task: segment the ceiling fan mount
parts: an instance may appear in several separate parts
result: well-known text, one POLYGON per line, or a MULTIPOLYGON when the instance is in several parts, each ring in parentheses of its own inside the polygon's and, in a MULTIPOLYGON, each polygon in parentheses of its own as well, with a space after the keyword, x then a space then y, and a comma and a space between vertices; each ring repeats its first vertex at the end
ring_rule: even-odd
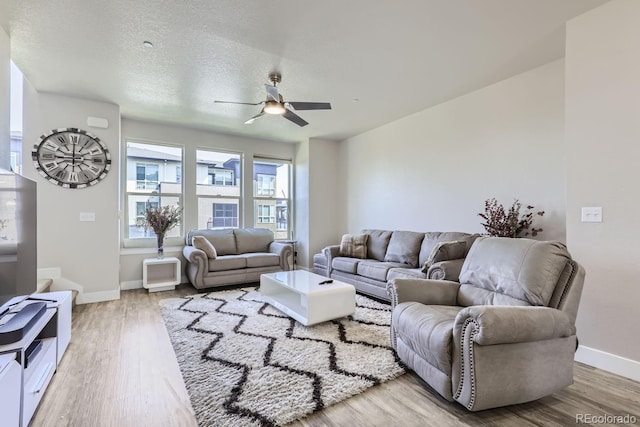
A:
POLYGON ((330 103, 322 102, 285 102, 283 96, 279 92, 277 86, 282 80, 281 72, 273 71, 268 76, 271 85, 265 83, 265 88, 267 93, 266 100, 261 102, 253 103, 229 101, 222 101, 216 100, 215 103, 225 103, 245 105, 262 105, 263 107, 260 112, 246 121, 245 124, 251 124, 257 119, 266 114, 273 115, 281 115, 285 118, 302 127, 309 124, 293 111, 295 110, 326 110, 331 109, 330 103))
POLYGON ((273 86, 275 86, 282 81, 282 77, 280 72, 274 71, 275 72, 271 72, 268 77, 270 82, 272 82, 273 86))

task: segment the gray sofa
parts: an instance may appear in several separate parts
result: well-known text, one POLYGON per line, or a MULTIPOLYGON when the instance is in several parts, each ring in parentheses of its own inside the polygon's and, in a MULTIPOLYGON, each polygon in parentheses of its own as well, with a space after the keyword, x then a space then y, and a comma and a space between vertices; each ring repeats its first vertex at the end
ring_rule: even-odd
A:
POLYGON ((457 280, 465 257, 437 262, 430 266, 426 273, 422 271, 425 263, 438 243, 461 240, 466 242, 465 255, 478 235, 460 232, 428 232, 396 231, 365 229, 360 233, 368 235, 367 244, 367 258, 363 259, 341 256, 339 244, 325 247, 321 253, 315 254, 313 260, 315 273, 354 285, 359 292, 389 301, 386 286, 388 281, 396 278, 435 279, 457 280))
POLYGON ((564 244, 556 242, 494 237, 483 237, 476 240, 466 258, 458 282, 426 280, 396 279, 389 282, 388 287, 392 302, 391 342, 401 360, 405 363, 447 400, 459 402, 469 410, 475 411, 531 401, 550 394, 571 384, 573 380, 574 353, 577 343, 575 322, 585 275, 584 269, 572 259, 564 244))
POLYGON ((183 254, 187 262, 185 268, 186 274, 191 284, 198 289, 235 284, 258 282, 262 273, 292 270, 293 251, 292 244, 275 242, 273 232, 267 229, 255 228, 246 229, 222 229, 212 230, 206 229, 192 230, 187 233, 183 254), (214 258, 209 258, 203 250, 195 248, 192 244, 194 236, 204 236, 213 246, 218 255, 214 258))

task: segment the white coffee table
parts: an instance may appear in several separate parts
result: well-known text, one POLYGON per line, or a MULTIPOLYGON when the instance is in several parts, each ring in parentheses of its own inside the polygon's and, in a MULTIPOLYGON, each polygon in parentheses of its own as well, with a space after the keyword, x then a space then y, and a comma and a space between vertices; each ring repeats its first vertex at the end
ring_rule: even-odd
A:
POLYGON ((329 278, 303 270, 295 270, 260 275, 260 290, 265 301, 282 311, 289 316, 306 326, 346 316, 355 313, 355 286, 334 280, 331 284, 318 285, 329 278))

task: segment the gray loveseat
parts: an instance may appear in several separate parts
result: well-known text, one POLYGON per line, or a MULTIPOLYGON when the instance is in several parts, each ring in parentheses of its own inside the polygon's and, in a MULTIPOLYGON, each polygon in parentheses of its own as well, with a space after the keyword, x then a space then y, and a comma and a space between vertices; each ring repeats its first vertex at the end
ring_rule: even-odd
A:
POLYGON ((235 284, 258 282, 262 273, 292 270, 293 250, 292 245, 274 241, 274 235, 270 230, 258 228, 243 229, 191 230, 186 237, 186 245, 183 250, 183 254, 187 262, 186 267, 186 274, 191 284, 198 289, 235 284), (210 258, 205 251, 193 246, 193 236, 203 236, 215 249, 215 258, 210 258))
POLYGON ((341 256, 340 245, 332 245, 324 248, 322 252, 314 255, 314 272, 355 286, 359 292, 371 295, 389 301, 386 286, 388 281, 397 278, 457 280, 464 261, 464 257, 478 235, 460 232, 430 232, 394 231, 366 229, 360 233, 368 235, 366 255, 365 259, 341 256), (425 273, 423 267, 438 244, 452 241, 464 241, 466 245, 460 258, 436 262, 429 266, 425 273))

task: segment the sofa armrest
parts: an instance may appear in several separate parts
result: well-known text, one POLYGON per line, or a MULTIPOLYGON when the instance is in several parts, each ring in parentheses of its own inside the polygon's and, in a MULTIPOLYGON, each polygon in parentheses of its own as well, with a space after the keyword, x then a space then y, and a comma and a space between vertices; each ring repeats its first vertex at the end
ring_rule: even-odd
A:
POLYGON ((456 282, 441 280, 417 279, 410 279, 399 278, 390 280, 387 284, 387 292, 391 298, 392 309, 398 304, 403 302, 412 301, 418 302, 427 305, 456 305, 458 291, 460 284, 456 282))
POLYGON ((576 330, 569 317, 563 312, 554 308, 525 306, 471 306, 463 309, 459 312, 455 320, 453 334, 456 341, 460 340, 464 334, 470 334, 468 338, 478 345, 487 345, 504 344, 539 341, 567 337, 574 335, 576 330))
POLYGON ((327 276, 330 277, 332 270, 332 262, 333 258, 338 257, 340 249, 340 245, 332 245, 325 247, 322 251, 326 257, 327 259, 327 276))
POLYGON ((293 246, 291 243, 287 243, 274 241, 269 246, 269 252, 276 254, 280 257, 280 266, 283 271, 287 271, 292 270, 292 264, 290 263, 290 259, 293 260, 293 246))
POLYGON ((196 248, 193 246, 188 245, 183 247, 183 255, 187 261, 196 264, 200 263, 207 264, 208 258, 205 252, 201 250, 196 248))
POLYGON ((453 281, 457 282, 465 259, 461 258, 459 259, 442 261, 435 263, 431 265, 427 272, 427 278, 435 280, 446 280, 453 281))
POLYGON ((205 252, 192 246, 188 245, 183 247, 183 255, 187 262, 186 271, 187 276, 194 286, 199 289, 204 287, 204 277, 208 271, 208 257, 205 252))

